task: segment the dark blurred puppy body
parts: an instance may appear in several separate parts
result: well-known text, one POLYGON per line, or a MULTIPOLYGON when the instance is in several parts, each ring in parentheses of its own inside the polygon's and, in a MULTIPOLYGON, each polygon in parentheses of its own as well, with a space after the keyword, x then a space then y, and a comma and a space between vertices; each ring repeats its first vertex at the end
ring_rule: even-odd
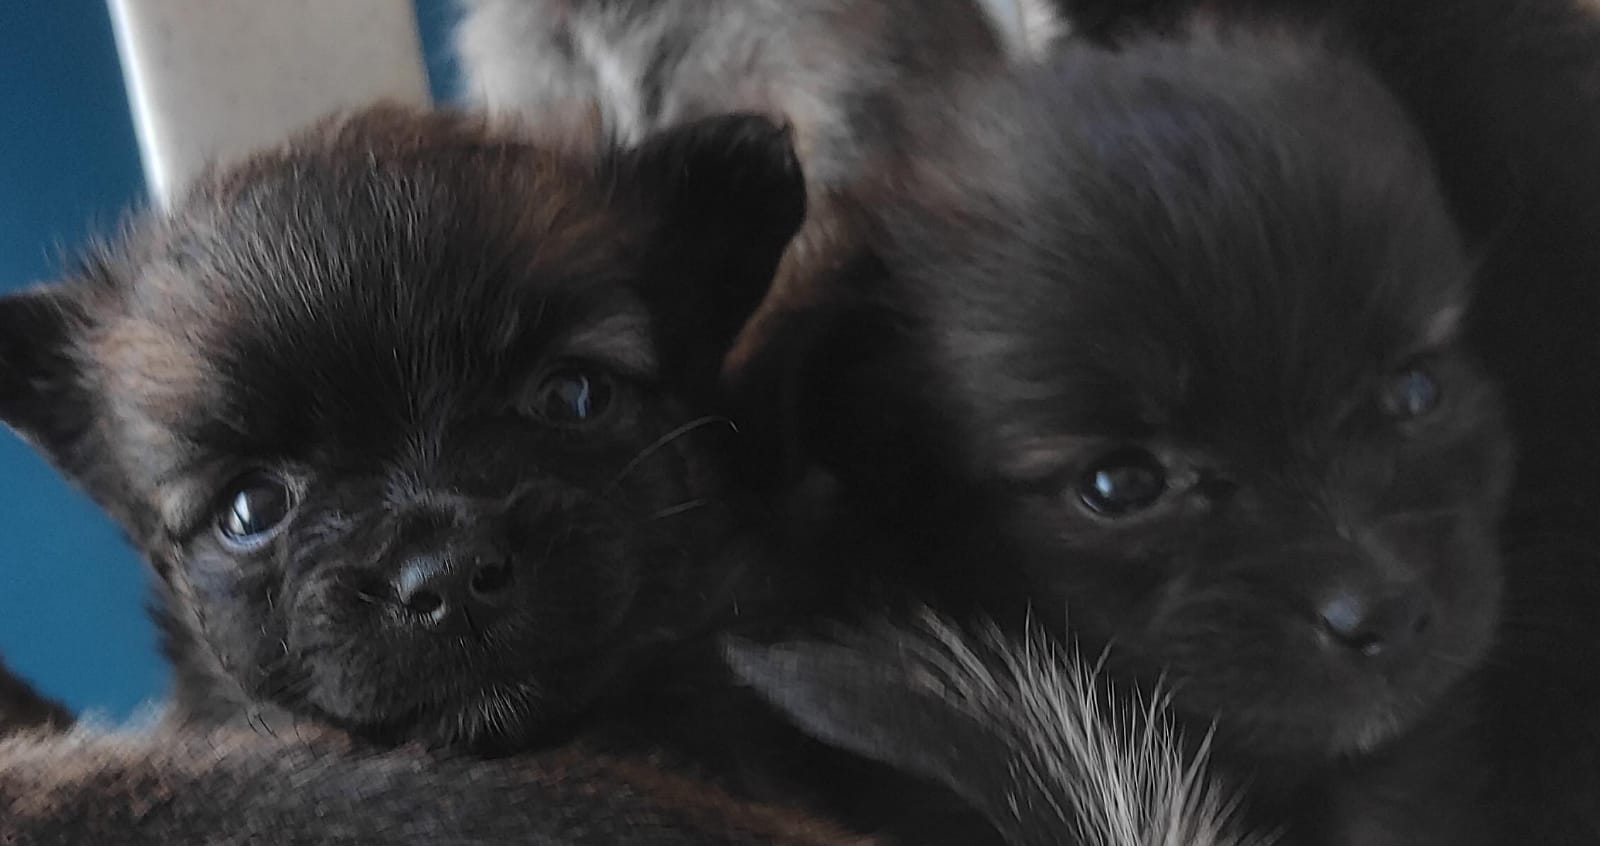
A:
POLYGON ((1459 342, 1472 268, 1431 175, 1431 164, 1401 111, 1355 62, 1291 40, 1238 33, 1131 46, 1122 54, 1070 50, 1052 67, 972 93, 927 136, 930 145, 903 175, 912 200, 884 202, 880 264, 858 286, 880 285, 870 306, 843 310, 802 369, 801 430, 838 480, 834 515, 852 551, 824 550, 822 559, 879 562, 838 572, 845 611, 922 596, 947 612, 1066 624, 1089 651, 1105 649, 1111 674, 1148 690, 1170 683, 1174 709, 1198 737, 1214 718, 1221 765, 1247 782, 1256 820, 1287 823, 1296 842, 1471 843, 1482 831, 1471 818, 1483 777, 1472 737, 1474 675, 1494 639, 1501 576, 1493 538, 1510 466, 1496 392, 1459 342))
POLYGON ((304 724, 280 737, 246 729, 163 726, 140 732, 110 733, 84 727, 65 734, 25 724, 8 706, 13 691, 34 700, 38 696, 0 667, 0 841, 17 846, 101 843, 138 844, 459 844, 469 846, 514 843, 577 846, 624 844, 683 846, 867 846, 872 842, 798 813, 737 800, 713 786, 686 778, 654 760, 618 758, 577 746, 524 756, 484 760, 410 746, 380 749, 323 726, 304 724))

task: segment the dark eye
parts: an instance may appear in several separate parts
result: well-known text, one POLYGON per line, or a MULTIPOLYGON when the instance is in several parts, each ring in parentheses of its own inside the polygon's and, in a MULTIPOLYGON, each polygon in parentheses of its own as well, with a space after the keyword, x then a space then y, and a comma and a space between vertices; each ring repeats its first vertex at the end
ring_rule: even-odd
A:
POLYGON ((1079 482, 1078 495, 1084 505, 1097 514, 1110 517, 1120 517, 1150 507, 1160 499, 1167 489, 1167 481, 1164 467, 1156 457, 1143 449, 1124 448, 1105 456, 1085 473, 1079 482))
POLYGON ((582 425, 594 422, 603 416, 610 407, 614 393, 614 386, 608 375, 598 371, 572 367, 565 367, 551 372, 543 378, 535 390, 531 411, 548 422, 565 425, 582 425))
POLYGON ((283 524, 295 506, 293 493, 285 481, 271 474, 260 472, 254 472, 239 478, 228 487, 222 499, 217 519, 217 530, 225 543, 237 549, 246 550, 254 548, 270 539, 283 524))
POLYGON ((1397 373, 1386 386, 1382 400, 1385 412, 1396 418, 1408 420, 1425 416, 1437 408, 1441 399, 1441 390, 1436 380, 1428 370, 1419 366, 1412 366, 1397 373))

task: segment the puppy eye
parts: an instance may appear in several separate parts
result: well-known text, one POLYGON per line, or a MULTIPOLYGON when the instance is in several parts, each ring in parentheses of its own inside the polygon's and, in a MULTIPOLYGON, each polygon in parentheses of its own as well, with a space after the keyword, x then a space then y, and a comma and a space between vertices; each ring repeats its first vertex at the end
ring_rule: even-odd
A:
POLYGON ((1385 412, 1396 419, 1407 420, 1425 417, 1439 406, 1443 393, 1435 378, 1425 367, 1411 366, 1394 375, 1384 390, 1382 404, 1385 412))
POLYGON ((217 530, 225 544, 237 550, 246 551, 257 547, 269 540, 284 523, 295 505, 293 493, 285 481, 273 475, 261 472, 253 472, 239 478, 228 487, 222 499, 217 521, 217 530))
POLYGON ((1089 469, 1080 480, 1077 493, 1082 503, 1096 514, 1109 517, 1120 517, 1148 508, 1156 503, 1168 489, 1165 469, 1159 460, 1146 450, 1135 448, 1124 448, 1107 455, 1089 469))
POLYGON ((610 407, 615 392, 613 383, 608 375, 599 371, 573 367, 565 367, 551 372, 540 381, 533 396, 531 412, 549 423, 571 426, 590 424, 601 418, 610 407))

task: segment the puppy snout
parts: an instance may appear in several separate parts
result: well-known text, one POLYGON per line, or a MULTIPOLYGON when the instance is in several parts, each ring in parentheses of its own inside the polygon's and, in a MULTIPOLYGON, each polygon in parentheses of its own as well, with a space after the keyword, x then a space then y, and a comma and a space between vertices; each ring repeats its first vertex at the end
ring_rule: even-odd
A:
POLYGON ((508 557, 498 554, 442 551, 412 556, 403 562, 392 581, 395 599, 408 616, 430 632, 443 635, 463 635, 481 631, 500 619, 511 606, 514 570, 508 557))
POLYGON ((1370 658, 1398 653, 1410 647, 1432 624, 1434 611, 1432 599, 1419 586, 1406 586, 1366 592, 1350 590, 1339 591, 1324 601, 1317 609, 1318 621, 1329 642, 1339 648, 1370 658))

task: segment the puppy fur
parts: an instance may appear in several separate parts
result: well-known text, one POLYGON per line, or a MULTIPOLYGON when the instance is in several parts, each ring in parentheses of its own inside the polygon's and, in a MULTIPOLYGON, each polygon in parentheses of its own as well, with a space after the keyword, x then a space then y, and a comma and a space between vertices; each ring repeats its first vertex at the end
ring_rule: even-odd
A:
MULTIPOLYGON (((760 298, 804 208, 803 184, 787 133, 759 116, 731 116, 686 123, 625 151, 575 152, 525 143, 468 118, 380 109, 320 129, 203 184, 169 216, 147 216, 66 280, 0 299, 0 415, 118 518, 159 576, 156 606, 177 678, 172 715, 179 725, 247 719, 290 728, 294 717, 312 717, 371 739, 510 746, 532 742, 614 702, 649 710, 639 690, 690 671, 674 660, 739 610, 761 606, 755 586, 776 584, 743 536, 749 525, 721 479, 718 444, 731 430, 711 399, 724 349, 760 298)), ((708 641, 703 664, 721 666, 708 641)))
MULTIPOLYGON (((734 355, 741 361, 778 312, 818 296, 812 286, 855 239, 858 223, 838 197, 850 195, 880 170, 899 144, 910 119, 903 105, 921 92, 937 90, 996 67, 1003 59, 1002 33, 974 0, 501 0, 465 0, 455 43, 468 98, 493 112, 521 117, 531 131, 571 133, 575 126, 627 144, 685 120, 728 111, 760 112, 792 126, 808 183, 808 222, 787 253, 771 297, 734 355)), ((1031 2, 1026 10, 1033 33, 1048 32, 1048 8, 1031 2)), ((1042 38, 1013 45, 1025 55, 1042 50, 1042 38)))
POLYGON ((1112 702, 1092 669, 1041 630, 1015 641, 991 623, 971 633, 926 612, 910 627, 882 625, 829 642, 796 642, 767 647, 733 641, 728 654, 739 675, 810 732, 839 746, 935 779, 978 807, 1012 846, 1247 846, 1268 846, 1273 837, 1244 833, 1234 822, 1237 801, 1208 776, 1204 743, 1192 759, 1186 756, 1159 698, 1136 710, 1112 702))
POLYGON ((33 687, 14 675, 4 663, 0 661, 0 737, 23 730, 44 727, 63 728, 71 726, 74 720, 71 713, 65 706, 38 693, 33 687))
POLYGON ((1580 0, 1465 0, 1282 2, 1278 0, 1063 2, 1083 36, 1110 43, 1183 30, 1193 19, 1261 21, 1312 38, 1337 40, 1381 77, 1423 131, 1451 206, 1479 260, 1477 300, 1468 315, 1468 340, 1504 386, 1511 426, 1520 446, 1519 466, 1501 536, 1507 576, 1504 622, 1488 665, 1489 710, 1482 730, 1495 748, 1494 800, 1503 810, 1500 843, 1600 843, 1600 676, 1600 630, 1593 613, 1600 599, 1600 388, 1600 198, 1600 6, 1580 0))
POLYGON ((1106 649, 1111 676, 1146 691, 1170 684, 1173 711, 1198 735, 1213 721, 1223 770, 1251 774, 1254 818, 1290 824, 1293 838, 1338 843, 1349 819, 1367 828, 1347 842, 1475 842, 1476 750, 1457 722, 1470 722, 1473 674, 1492 646, 1502 583, 1494 536, 1511 465, 1496 391, 1460 338, 1473 267, 1433 177, 1433 166, 1401 108, 1358 62, 1294 39, 1238 32, 1128 45, 1120 53, 1071 49, 1049 66, 974 92, 928 121, 927 147, 900 175, 912 196, 880 205, 880 253, 853 285, 876 293, 810 336, 796 401, 802 437, 837 481, 831 528, 849 548, 823 548, 818 560, 876 561, 875 567, 840 568, 844 613, 921 594, 946 613, 994 615, 1014 631, 1032 610, 1042 621, 1066 621, 1088 650, 1106 649))
MULTIPOLYGON (((307 725, 280 738, 240 729, 185 730, 166 726, 149 731, 113 734, 82 727, 69 733, 37 729, 9 737, 0 722, 0 842, 22 846, 67 843, 172 844, 474 844, 534 843, 562 846, 626 844, 681 846, 825 846, 868 846, 873 842, 790 811, 738 801, 710 786, 674 775, 658 761, 616 759, 577 746, 525 757, 478 760, 411 747, 377 750, 330 728, 307 725)), ((0 667, 0 690, 36 699, 38 695, 0 667)))

